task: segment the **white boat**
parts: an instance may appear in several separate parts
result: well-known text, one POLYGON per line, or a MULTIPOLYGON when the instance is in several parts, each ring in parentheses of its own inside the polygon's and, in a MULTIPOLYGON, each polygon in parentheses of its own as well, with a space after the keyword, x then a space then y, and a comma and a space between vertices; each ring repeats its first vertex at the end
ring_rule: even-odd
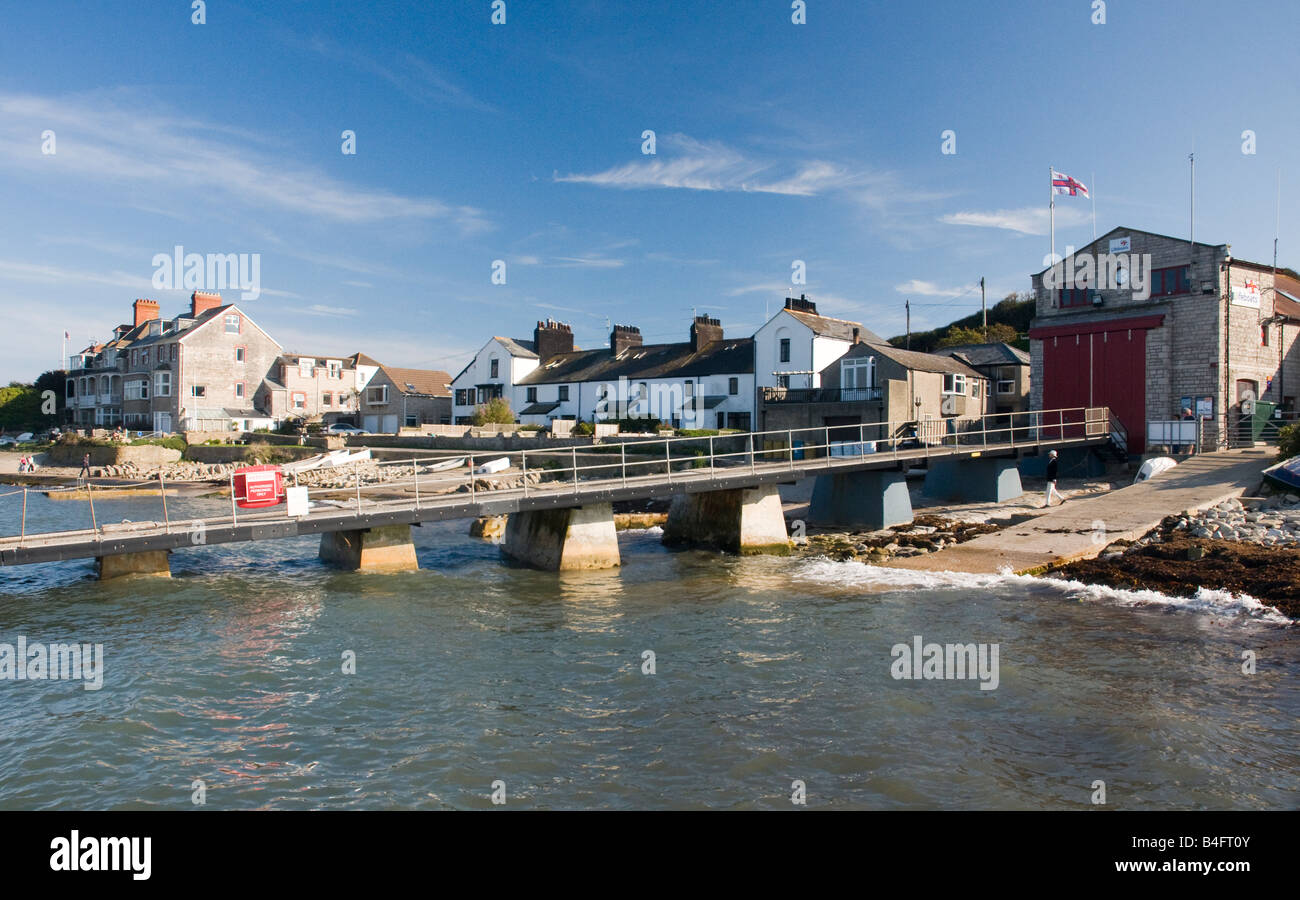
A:
POLYGON ((1146 481, 1177 465, 1176 461, 1169 457, 1155 457, 1143 463, 1135 479, 1134 484, 1146 481))
POLYGON ((479 466, 475 471, 476 474, 495 474, 509 468, 509 457, 502 457, 487 462, 479 466))
POLYGON ((435 472, 447 470, 464 466, 466 462, 467 457, 459 457, 439 461, 425 465, 423 469, 427 472, 435 472))
POLYGON ((369 448, 355 451, 350 451, 343 449, 332 451, 282 465, 282 471, 289 473, 299 473, 322 468, 336 467, 359 461, 370 459, 371 453, 369 448))

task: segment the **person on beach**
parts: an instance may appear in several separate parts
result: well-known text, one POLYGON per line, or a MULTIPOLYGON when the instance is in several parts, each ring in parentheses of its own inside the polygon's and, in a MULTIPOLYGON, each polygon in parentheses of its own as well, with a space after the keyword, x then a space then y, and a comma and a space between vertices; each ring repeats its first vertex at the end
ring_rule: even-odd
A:
POLYGON ((1057 490, 1058 464, 1058 454, 1056 450, 1052 450, 1049 454, 1049 458, 1046 469, 1046 477, 1047 481, 1046 490, 1045 507, 1050 507, 1053 495, 1055 494, 1062 504, 1066 500, 1057 490))
POLYGON ((18 467, 19 474, 27 472, 27 461, 26 457, 20 457, 18 467))
POLYGON ((82 466, 78 476, 78 478, 86 477, 90 477, 90 453, 83 454, 82 466))

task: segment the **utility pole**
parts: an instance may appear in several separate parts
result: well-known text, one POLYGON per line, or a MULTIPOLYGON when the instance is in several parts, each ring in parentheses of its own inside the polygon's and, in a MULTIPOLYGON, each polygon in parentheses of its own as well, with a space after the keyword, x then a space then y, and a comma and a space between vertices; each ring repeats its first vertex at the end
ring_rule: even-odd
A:
POLYGON ((988 343, 988 333, 987 312, 985 294, 985 278, 982 276, 980 280, 981 294, 981 299, 983 326, 983 336, 984 342, 988 343))
POLYGON ((1194 246, 1195 198, 1194 153, 1189 154, 1190 172, 1190 231, 1189 241, 1191 245, 1190 250, 1193 255, 1195 253, 1194 246))
POLYGON ((906 338, 905 349, 910 350, 910 299, 905 301, 906 321, 906 338))

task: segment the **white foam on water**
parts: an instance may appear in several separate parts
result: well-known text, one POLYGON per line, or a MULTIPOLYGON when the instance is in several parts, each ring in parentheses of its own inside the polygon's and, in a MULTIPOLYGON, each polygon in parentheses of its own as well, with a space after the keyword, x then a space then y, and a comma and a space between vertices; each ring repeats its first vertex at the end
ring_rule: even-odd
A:
POLYGON ((1152 590, 1132 590, 1087 584, 1080 581, 1014 574, 1007 568, 996 574, 974 574, 948 571, 928 572, 877 566, 854 561, 839 562, 826 559, 803 560, 792 575, 794 579, 832 585, 847 585, 886 590, 971 588, 992 589, 1009 586, 1057 592, 1065 599, 1109 603, 1127 607, 1162 606, 1227 617, 1239 616, 1280 625, 1291 625, 1297 622, 1273 607, 1247 594, 1236 595, 1228 591, 1199 588, 1193 597, 1175 597, 1152 590))
POLYGON ((619 534, 650 535, 663 535, 663 528, 657 525, 644 528, 633 528, 619 529, 619 534))

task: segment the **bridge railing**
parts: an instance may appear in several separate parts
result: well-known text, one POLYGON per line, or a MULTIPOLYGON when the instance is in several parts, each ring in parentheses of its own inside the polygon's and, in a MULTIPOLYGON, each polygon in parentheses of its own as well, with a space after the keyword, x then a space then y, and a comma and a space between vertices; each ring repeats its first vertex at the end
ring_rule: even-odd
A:
MULTIPOLYGON (((516 490, 526 497, 538 492, 555 493, 603 482, 615 486, 665 480, 670 483, 744 471, 832 467, 854 457, 921 459, 962 450, 1021 448, 1108 436, 1113 425, 1107 407, 1078 408, 984 415, 980 418, 882 422, 612 442, 590 447, 447 455, 348 464, 329 471, 330 483, 312 483, 319 476, 303 477, 314 500, 308 516, 358 516, 387 507, 420 507, 455 494, 468 495, 469 500, 516 490), (483 464, 506 458, 506 466, 497 471, 480 471, 483 464), (449 460, 464 460, 462 465, 447 469, 449 460)), ((167 510, 167 485, 161 477, 137 483, 97 486, 87 481, 73 487, 40 489, 83 491, 88 502, 88 530, 37 533, 28 532, 26 487, 16 528, 0 544, 31 542, 49 534, 95 540, 123 533, 164 533, 216 528, 285 519, 285 505, 256 509, 241 508, 232 476, 229 514, 201 518, 175 517, 167 510), (95 513, 96 492, 105 498, 135 488, 155 492, 159 498, 158 521, 106 524, 95 513)), ((287 480, 296 485, 299 477, 290 471, 287 480)))

